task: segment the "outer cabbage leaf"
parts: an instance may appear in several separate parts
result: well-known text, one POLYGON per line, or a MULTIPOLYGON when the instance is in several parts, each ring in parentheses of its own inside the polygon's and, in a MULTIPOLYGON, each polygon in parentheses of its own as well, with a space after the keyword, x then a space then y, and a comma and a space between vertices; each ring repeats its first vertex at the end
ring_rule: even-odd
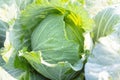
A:
POLYGON ((96 25, 95 26, 93 32, 93 37, 94 43, 96 41, 101 37, 107 36, 109 34, 113 32, 115 24, 116 26, 118 22, 119 24, 120 20, 120 10, 119 12, 120 7, 118 6, 111 6, 109 7, 108 7, 104 9, 97 14, 94 19, 96 25))
POLYGON ((17 17, 18 15, 19 17, 19 13, 22 11, 20 10, 23 10, 30 4, 34 3, 36 0, 0 0, 0 19, 6 22, 11 26, 13 26, 14 23, 17 17))
POLYGON ((31 72, 33 71, 22 71, 22 70, 9 67, 2 66, 4 67, 0 67, 0 79, 3 80, 50 80, 42 76, 38 73, 35 71, 31 72))
POLYGON ((0 48, 4 46, 4 42, 6 37, 6 31, 7 31, 9 26, 8 25, 7 23, 2 21, 1 19, 0 21, 0 48))
POLYGON ((92 52, 92 54, 89 58, 88 61, 85 66, 85 74, 86 80, 119 80, 120 78, 120 57, 119 59, 120 55, 120 25, 117 25, 117 26, 114 32, 111 34, 105 37, 99 39, 99 41, 95 46, 95 47, 92 52))
POLYGON ((20 55, 24 56, 31 64, 36 70, 45 76, 53 80, 71 80, 73 77, 74 79, 74 77, 76 73, 75 71, 77 71, 81 69, 83 65, 82 66, 82 61, 81 60, 73 66, 68 62, 66 61, 67 62, 63 61, 59 62, 55 64, 53 63, 48 63, 45 59, 44 61, 42 57, 41 54, 42 56, 41 52, 35 52, 31 51, 33 52, 28 52, 20 51, 20 55))
POLYGON ((0 66, 2 66, 6 63, 5 62, 2 58, 2 56, 0 56, 0 66))
POLYGON ((0 56, 0 80, 48 80, 48 79, 42 76, 37 72, 33 69, 28 70, 24 71, 10 66, 6 64, 6 63, 2 58, 2 56, 0 56))
POLYGON ((16 65, 20 67, 24 68, 24 70, 19 69, 14 67, 12 64, 15 63, 12 61, 16 58, 13 57, 15 57, 14 53, 15 55, 16 51, 15 49, 14 51, 12 47, 11 49, 11 44, 9 42, 9 38, 8 34, 9 30, 9 25, 5 22, 1 20, 0 21, 0 48, 3 48, 1 49, 0 50, 0 80, 37 80, 39 79, 44 80, 48 80, 35 71, 34 70, 30 71, 31 70, 30 66, 27 65, 25 61, 24 63, 28 66, 26 67, 25 68, 23 64, 19 64, 18 65, 17 60, 15 60, 17 64, 16 65), (8 59, 10 63, 6 63, 8 62, 8 59), (9 57, 9 56, 11 56, 10 60, 9 57), (28 74, 30 75, 25 75, 28 74), (12 54, 13 52, 14 54, 12 54), (27 69, 28 68, 30 69, 27 69))
POLYGON ((3 60, 2 56, 0 56, 0 80, 10 80, 8 79, 14 80, 18 80, 16 78, 20 75, 22 71, 15 69, 11 68, 7 68, 9 67, 4 65, 7 63, 3 60))
POLYGON ((17 70, 19 69, 7 68, 7 69, 3 67, 0 66, 0 79, 3 80, 18 80, 19 79, 22 72, 23 71, 17 70))
MULTIPOLYGON (((2 55, 3 49, 1 49, 1 51, 0 51, 0 80, 9 80, 10 78, 11 80, 17 80, 17 79, 15 79, 13 76, 18 77, 19 74, 18 73, 20 73, 20 71, 16 69, 16 70, 15 69, 8 68, 5 66, 6 62, 3 59, 1 55, 2 55), (14 72, 16 72, 15 74, 14 72), (14 75, 12 76, 12 75, 14 75), (10 74, 11 73, 11 74, 10 74)), ((0 49, 2 47, 4 48, 4 43, 6 38, 6 33, 8 31, 8 27, 10 26, 7 23, 0 20, 0 49)))
POLYGON ((15 2, 18 8, 21 10, 26 9, 24 8, 35 1, 37 0, 15 0, 15 2))
POLYGON ((10 6, 12 4, 16 4, 16 5, 20 10, 24 9, 27 5, 35 1, 38 1, 36 0, 1 0, 0 3, 1 4, 0 7, 4 6, 5 4, 10 6))

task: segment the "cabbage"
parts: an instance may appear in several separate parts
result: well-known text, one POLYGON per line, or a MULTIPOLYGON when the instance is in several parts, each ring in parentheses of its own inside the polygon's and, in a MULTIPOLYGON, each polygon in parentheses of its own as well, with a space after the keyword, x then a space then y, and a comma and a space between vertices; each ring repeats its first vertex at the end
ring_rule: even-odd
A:
POLYGON ((10 34, 10 41, 14 50, 10 59, 8 64, 14 64, 14 66, 18 68, 22 68, 24 70, 28 69, 29 64, 28 66, 27 62, 30 63, 33 68, 38 72, 44 76, 52 80, 71 80, 77 76, 81 71, 83 67, 85 58, 84 47, 84 38, 83 34, 85 30, 89 30, 91 27, 91 21, 87 16, 87 14, 82 7, 77 8, 77 9, 82 10, 83 13, 79 12, 75 12, 72 7, 67 8, 63 7, 55 6, 47 4, 47 6, 43 5, 38 5, 33 4, 25 9, 20 16, 20 17, 16 22, 13 28, 11 29, 10 34))

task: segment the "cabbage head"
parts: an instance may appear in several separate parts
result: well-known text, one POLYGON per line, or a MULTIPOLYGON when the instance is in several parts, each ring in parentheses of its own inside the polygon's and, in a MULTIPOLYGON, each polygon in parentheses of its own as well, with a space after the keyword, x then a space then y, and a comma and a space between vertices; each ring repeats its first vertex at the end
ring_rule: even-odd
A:
MULTIPOLYGON (((74 13, 74 11, 61 7, 55 6, 49 6, 35 5, 31 5, 24 10, 20 16, 20 17, 16 22, 13 28, 11 29, 10 34, 10 40, 12 45, 16 51, 17 58, 14 60, 17 61, 17 65, 18 63, 18 59, 19 61, 21 57, 24 57, 31 65, 35 70, 44 76, 52 80, 73 80, 80 72, 80 71, 83 67, 84 59, 82 55, 84 54, 84 40, 83 33, 85 29, 83 28, 86 28, 82 25, 85 25, 83 17, 78 14, 74 13)), ((20 61, 23 66, 24 62, 24 61, 22 58, 23 61, 20 61)))

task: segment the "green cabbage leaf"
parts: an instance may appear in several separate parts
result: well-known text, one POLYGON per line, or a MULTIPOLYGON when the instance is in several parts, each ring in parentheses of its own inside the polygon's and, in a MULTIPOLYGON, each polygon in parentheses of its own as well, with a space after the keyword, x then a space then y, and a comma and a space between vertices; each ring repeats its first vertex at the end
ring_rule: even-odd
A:
POLYGON ((6 38, 6 32, 8 29, 9 25, 5 22, 1 20, 0 21, 0 48, 4 46, 4 42, 6 38))
POLYGON ((119 75, 120 77, 120 62, 119 64, 120 60, 119 58, 120 56, 120 13, 119 11, 120 7, 118 6, 111 6, 104 9, 97 14, 94 19, 96 26, 94 28, 93 33, 92 31, 93 36, 93 40, 95 43, 90 55, 88 58, 87 63, 85 65, 85 76, 86 80, 118 80, 120 79, 119 75))
POLYGON ((119 80, 120 78, 120 57, 119 59, 120 55, 120 24, 116 24, 118 25, 114 26, 113 30, 115 30, 112 33, 105 37, 101 37, 98 42, 93 49, 92 54, 89 56, 88 61, 85 66, 85 74, 86 80, 119 80))
POLYGON ((95 23, 95 27, 93 29, 93 37, 94 43, 96 41, 101 37, 107 36, 108 35, 114 31, 114 26, 118 24, 119 22, 120 24, 120 10, 119 12, 120 7, 118 6, 110 6, 100 11, 94 18, 95 23))

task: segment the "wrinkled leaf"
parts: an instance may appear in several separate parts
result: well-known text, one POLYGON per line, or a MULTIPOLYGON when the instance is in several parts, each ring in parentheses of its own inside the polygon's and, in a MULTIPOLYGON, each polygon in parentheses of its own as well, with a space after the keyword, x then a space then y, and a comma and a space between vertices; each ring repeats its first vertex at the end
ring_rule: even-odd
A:
POLYGON ((19 71, 21 70, 11 68, 5 65, 6 64, 4 60, 3 61, 2 56, 0 56, 0 80, 9 80, 9 79, 13 80, 17 80, 18 76, 20 76, 20 75, 22 71, 19 71))
POLYGON ((97 14, 94 19, 95 23, 95 26, 93 32, 93 37, 94 43, 96 41, 101 37, 107 36, 108 35, 113 32, 115 24, 116 26, 118 22, 119 24, 120 20, 120 10, 119 12, 120 7, 116 6, 118 7, 114 6, 109 6, 111 7, 108 7, 104 9, 97 14))
POLYGON ((6 37, 6 31, 7 31, 9 26, 8 25, 7 23, 2 21, 1 19, 0 21, 0 48, 4 46, 4 42, 6 37))
POLYGON ((116 27, 114 32, 111 34, 105 37, 99 39, 99 41, 96 45, 92 52, 92 54, 89 58, 87 63, 85 67, 85 74, 86 80, 119 80, 120 78, 120 57, 119 59, 120 55, 120 25, 116 25, 118 26, 116 27))
POLYGON ((20 56, 24 56, 36 70, 41 73, 45 76, 48 77, 53 80, 67 80, 65 79, 70 80, 71 80, 72 76, 74 78, 76 73, 77 76, 77 73, 72 70, 74 70, 78 71, 79 70, 82 68, 82 63, 81 62, 75 63, 80 66, 75 66, 77 65, 72 66, 69 62, 62 61, 55 64, 56 63, 52 63, 52 64, 42 58, 44 57, 40 56, 42 55, 41 52, 28 52, 20 51, 20 56))

